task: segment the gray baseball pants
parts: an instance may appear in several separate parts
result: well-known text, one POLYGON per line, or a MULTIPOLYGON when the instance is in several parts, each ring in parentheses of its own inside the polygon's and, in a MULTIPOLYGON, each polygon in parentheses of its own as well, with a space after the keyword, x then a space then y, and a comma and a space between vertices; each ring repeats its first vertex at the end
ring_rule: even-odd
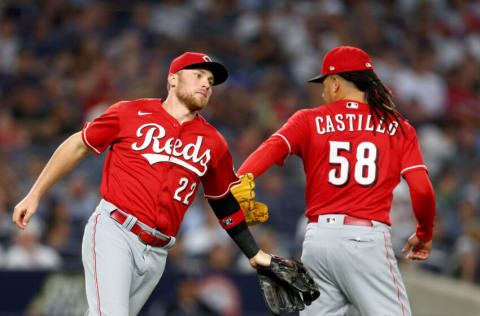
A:
POLYGON ((391 242, 390 227, 384 223, 373 221, 373 226, 343 225, 345 215, 333 214, 319 216, 318 223, 308 223, 303 244, 302 262, 312 274, 321 291, 320 297, 299 314, 303 316, 344 316, 351 305, 355 306, 362 316, 411 316, 410 306, 406 292, 393 251, 391 242))
POLYGON ((168 250, 174 245, 176 238, 172 238, 171 242, 163 248, 147 245, 140 241, 136 235, 128 230, 137 220, 132 216, 126 221, 123 226, 110 217, 110 213, 118 207, 102 199, 95 211, 91 216, 85 228, 82 245, 82 259, 85 272, 85 281, 88 309, 85 316, 129 316, 138 314, 162 276, 165 267, 168 250))

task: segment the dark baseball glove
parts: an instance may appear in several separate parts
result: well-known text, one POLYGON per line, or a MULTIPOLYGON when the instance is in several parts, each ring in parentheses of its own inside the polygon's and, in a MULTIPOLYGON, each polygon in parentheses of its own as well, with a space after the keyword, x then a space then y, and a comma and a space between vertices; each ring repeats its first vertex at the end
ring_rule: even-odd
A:
POLYGON ((320 296, 318 287, 303 265, 300 261, 292 261, 276 256, 272 256, 270 267, 259 267, 257 270, 259 280, 260 288, 266 304, 273 315, 280 315, 280 313, 293 313, 297 311, 304 310, 305 305, 309 305, 320 296))

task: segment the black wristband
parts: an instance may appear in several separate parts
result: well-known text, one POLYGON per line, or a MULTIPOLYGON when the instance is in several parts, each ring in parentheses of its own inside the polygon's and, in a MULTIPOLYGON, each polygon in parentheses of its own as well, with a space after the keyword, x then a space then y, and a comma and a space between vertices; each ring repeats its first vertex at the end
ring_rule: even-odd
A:
MULTIPOLYGON (((239 222, 231 228, 227 228, 226 231, 245 255, 250 259, 258 253, 259 249, 252 235, 251 234, 245 221, 244 220, 241 222, 239 222)), ((216 200, 208 199, 208 201, 214 212, 219 220, 223 219, 235 213, 241 209, 237 201, 234 197, 233 194, 229 193, 224 198, 216 200)))
POLYGON ((246 222, 242 222, 231 229, 225 230, 234 241, 241 250, 249 259, 255 256, 258 252, 260 250, 256 243, 247 226, 246 222))

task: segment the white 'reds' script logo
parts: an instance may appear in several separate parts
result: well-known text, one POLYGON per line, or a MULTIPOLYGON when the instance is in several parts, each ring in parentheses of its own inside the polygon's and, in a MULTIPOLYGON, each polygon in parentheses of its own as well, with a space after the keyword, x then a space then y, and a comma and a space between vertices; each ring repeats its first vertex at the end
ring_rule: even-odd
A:
POLYGON ((160 141, 165 137, 166 133, 165 129, 160 125, 153 123, 148 123, 139 127, 136 133, 136 137, 144 138, 143 144, 139 144, 136 142, 131 145, 132 149, 136 151, 140 151, 149 147, 150 145, 154 153, 141 155, 147 159, 150 165, 160 162, 169 162, 177 164, 195 173, 201 177, 207 172, 207 165, 211 158, 210 153, 210 149, 208 149, 200 155, 200 151, 203 140, 203 136, 197 136, 197 140, 195 144, 190 143, 184 146, 180 139, 169 138, 163 143, 160 141), (187 162, 191 160, 195 164, 199 164, 204 168, 200 170, 194 165, 187 162), (183 156, 184 160, 177 158, 183 156), (145 130, 145 134, 142 132, 145 130))

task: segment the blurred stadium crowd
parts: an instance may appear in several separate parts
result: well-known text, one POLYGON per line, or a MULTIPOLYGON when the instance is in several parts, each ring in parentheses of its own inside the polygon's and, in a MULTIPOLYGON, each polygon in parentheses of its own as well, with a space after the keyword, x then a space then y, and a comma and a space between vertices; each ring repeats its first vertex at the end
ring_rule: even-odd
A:
MULTIPOLYGON (((381 79, 392 89, 397 107, 416 128, 429 173, 436 190, 437 208, 432 257, 417 267, 472 282, 480 282, 480 51, 480 2, 464 0, 281 0, 100 1, 88 0, 2 0, 0 7, 0 269, 81 269, 81 241, 84 225, 99 200, 98 192, 104 157, 88 156, 69 176, 54 187, 42 201, 38 213, 26 231, 17 230, 11 221, 12 210, 32 184, 56 147, 67 137, 118 100, 166 96, 166 78, 170 61, 185 51, 204 52, 225 64, 230 71, 229 81, 215 88, 211 102, 202 115, 223 133, 231 148, 237 168, 252 151, 298 109, 322 105, 320 85, 307 84, 306 80, 320 71, 322 55, 337 45, 355 45, 368 52, 381 79)), ((300 159, 289 158, 285 167, 271 169, 258 182, 257 197, 270 206, 271 218, 267 223, 252 229, 262 249, 287 256, 298 256, 304 228, 304 179, 300 159)), ((204 269, 249 271, 248 263, 236 250, 200 194, 187 214, 177 244, 170 252, 169 266, 192 273, 199 273, 204 269)), ((408 187, 403 183, 397 188, 391 214, 396 250, 400 249, 416 225, 410 206, 408 187)))

